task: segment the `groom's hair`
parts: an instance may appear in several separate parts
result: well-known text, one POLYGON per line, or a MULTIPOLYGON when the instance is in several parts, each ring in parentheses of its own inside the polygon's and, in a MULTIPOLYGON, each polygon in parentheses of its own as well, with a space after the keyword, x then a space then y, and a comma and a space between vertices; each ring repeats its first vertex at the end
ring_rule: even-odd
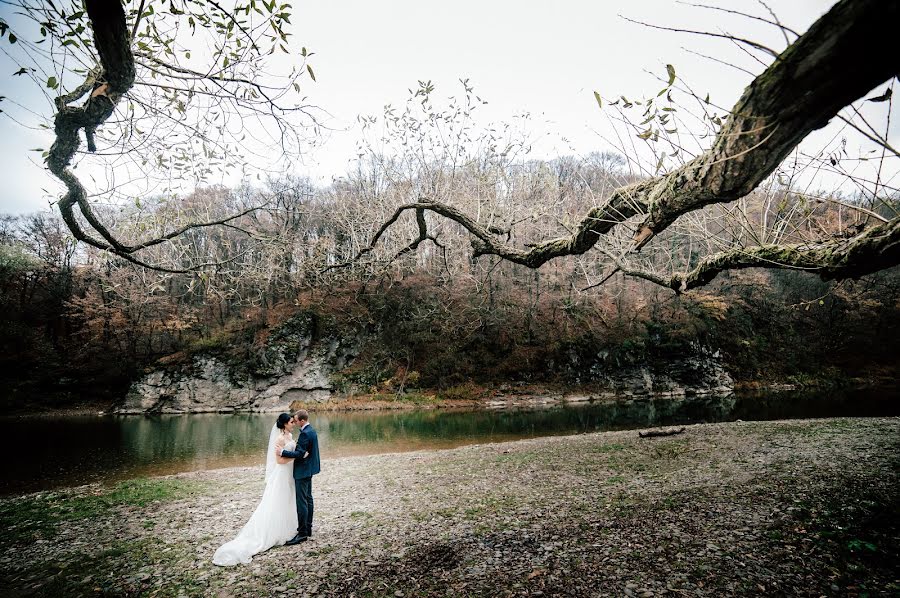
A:
POLYGON ((308 411, 304 409, 300 409, 294 413, 294 417, 298 420, 303 421, 309 421, 309 415, 308 411))

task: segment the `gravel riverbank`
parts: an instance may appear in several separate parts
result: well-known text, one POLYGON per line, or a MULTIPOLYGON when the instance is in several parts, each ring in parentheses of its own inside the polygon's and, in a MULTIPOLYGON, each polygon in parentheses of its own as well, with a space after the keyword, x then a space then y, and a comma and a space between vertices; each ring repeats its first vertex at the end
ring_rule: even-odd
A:
POLYGON ((251 565, 222 569, 209 562, 216 547, 236 534, 254 508, 263 488, 262 467, 216 470, 129 482, 111 488, 91 486, 0 500, 4 536, 0 543, 0 594, 7 596, 43 595, 228 596, 720 596, 724 595, 875 596, 900 594, 900 418, 873 418, 691 425, 679 436, 642 439, 634 431, 545 438, 444 450, 323 460, 323 473, 315 478, 316 524, 314 540, 296 547, 277 547, 255 557, 251 565))

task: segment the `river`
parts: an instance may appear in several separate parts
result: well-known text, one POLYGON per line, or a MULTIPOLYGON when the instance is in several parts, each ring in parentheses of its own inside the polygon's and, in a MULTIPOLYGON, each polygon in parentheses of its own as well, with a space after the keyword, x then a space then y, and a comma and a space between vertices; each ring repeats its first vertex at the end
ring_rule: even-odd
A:
MULTIPOLYGON (((311 420, 319 435, 323 461, 344 456, 446 448, 545 436, 706 422, 838 417, 900 416, 900 391, 855 390, 670 398, 642 398, 609 402, 598 402, 529 410, 432 410, 312 413, 311 420)), ((251 466, 264 464, 264 449, 276 414, 241 413, 146 416, 103 416, 21 417, 0 419, 0 445, 4 459, 0 493, 4 495, 98 482, 107 483, 129 478, 235 466, 251 466)))

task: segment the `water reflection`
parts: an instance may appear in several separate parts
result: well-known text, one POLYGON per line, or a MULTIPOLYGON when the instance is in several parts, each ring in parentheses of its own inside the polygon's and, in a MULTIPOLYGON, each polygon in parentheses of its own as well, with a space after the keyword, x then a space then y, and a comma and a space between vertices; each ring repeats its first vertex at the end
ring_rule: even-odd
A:
MULTIPOLYGON (((553 435, 701 422, 847 416, 880 416, 900 414, 899 392, 858 391, 854 392, 806 394, 794 393, 716 397, 649 398, 568 406, 540 410, 478 411, 421 411, 324 413, 312 415, 325 459, 351 455, 453 447, 463 445, 553 435)), ((100 481, 111 481, 140 476, 243 465, 262 466, 264 449, 276 414, 200 414, 187 416, 25 418, 0 420, 0 448, 5 456, 0 491, 4 494, 100 481)))

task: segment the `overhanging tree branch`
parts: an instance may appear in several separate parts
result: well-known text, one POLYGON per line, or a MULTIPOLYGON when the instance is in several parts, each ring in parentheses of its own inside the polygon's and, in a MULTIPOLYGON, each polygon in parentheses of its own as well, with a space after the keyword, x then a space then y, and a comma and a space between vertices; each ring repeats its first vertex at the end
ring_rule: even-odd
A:
MULTIPOLYGON (((778 167, 791 151, 812 131, 822 127, 844 107, 900 71, 900 55, 892 46, 892 30, 900 15, 900 0, 841 0, 783 52, 747 88, 716 137, 710 149, 671 173, 615 189, 604 203, 589 210, 572 235, 540 242, 524 249, 504 242, 462 211, 446 204, 426 199, 399 207, 393 217, 383 224, 368 247, 359 252, 358 258, 370 251, 387 229, 407 210, 427 210, 457 222, 473 235, 474 255, 494 255, 535 269, 560 256, 584 254, 617 225, 638 214, 646 215, 633 238, 633 247, 638 250, 682 215, 712 204, 732 202, 750 193, 778 167)), ((834 277, 851 276, 860 265, 854 261, 848 266, 833 270, 834 277)), ((882 268, 897 263, 897 253, 889 252, 882 268)), ((819 273, 832 272, 826 268, 819 273)))
POLYGON ((83 128, 90 142, 94 130, 109 118, 119 100, 133 85, 135 77, 134 59, 130 47, 130 37, 125 21, 125 14, 120 0, 86 0, 85 6, 94 28, 94 41, 100 57, 102 70, 91 85, 93 89, 84 104, 80 107, 68 106, 65 101, 73 101, 87 93, 87 82, 72 93, 60 98, 54 124, 56 139, 48 153, 47 162, 48 169, 66 185, 67 192, 58 204, 62 217, 76 238, 98 248, 125 254, 118 242, 101 225, 98 229, 94 223, 98 221, 92 212, 84 187, 68 167, 80 144, 80 132, 83 128), (73 212, 76 203, 88 221, 105 240, 104 242, 88 234, 82 229, 73 212))
MULTIPOLYGON (((47 156, 47 167, 66 186, 66 193, 58 203, 62 217, 75 238, 98 249, 110 252, 138 265, 166 272, 182 272, 219 265, 205 263, 186 269, 152 265, 134 255, 141 250, 170 241, 191 230, 222 225, 231 226, 234 221, 265 206, 257 206, 233 215, 207 222, 192 222, 149 240, 131 244, 122 241, 106 226, 93 210, 84 186, 69 167, 80 145, 80 131, 84 129, 89 151, 95 152, 94 132, 110 118, 120 100, 136 84, 135 58, 131 48, 132 40, 121 0, 85 0, 85 8, 93 30, 93 41, 100 59, 100 64, 89 72, 84 82, 75 90, 56 98, 57 113, 54 122, 55 140, 47 156), (69 105, 86 95, 88 99, 80 106, 69 105), (89 228, 86 230, 75 211, 75 205, 89 228)), ((262 88, 248 81, 234 80, 238 83, 250 83, 262 92, 262 88)), ((142 15, 139 10, 135 25, 142 15)))
POLYGON ((672 275, 668 277, 656 273, 632 269, 623 266, 619 269, 626 275, 647 280, 659 285, 667 287, 679 293, 706 285, 723 271, 757 267, 781 269, 796 269, 815 273, 825 280, 855 278, 881 270, 900 263, 900 218, 870 228, 861 234, 850 239, 835 239, 818 243, 779 245, 765 245, 743 249, 735 249, 707 256, 691 271, 672 275))

